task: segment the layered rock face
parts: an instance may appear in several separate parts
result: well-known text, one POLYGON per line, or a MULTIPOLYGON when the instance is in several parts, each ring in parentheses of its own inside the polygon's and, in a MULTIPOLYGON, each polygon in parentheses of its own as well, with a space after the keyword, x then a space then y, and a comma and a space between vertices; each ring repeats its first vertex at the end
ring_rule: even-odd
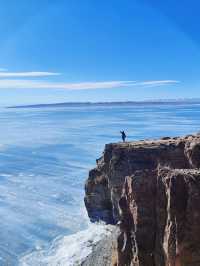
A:
POLYGON ((102 220, 108 223, 114 224, 119 222, 120 232, 116 240, 116 247, 112 254, 114 258, 111 265, 128 266, 200 266, 200 154, 200 136, 196 135, 182 138, 165 138, 161 140, 111 144, 106 145, 103 156, 97 162, 97 167, 90 171, 89 177, 86 183, 86 190, 85 203, 89 216, 92 221, 102 220))

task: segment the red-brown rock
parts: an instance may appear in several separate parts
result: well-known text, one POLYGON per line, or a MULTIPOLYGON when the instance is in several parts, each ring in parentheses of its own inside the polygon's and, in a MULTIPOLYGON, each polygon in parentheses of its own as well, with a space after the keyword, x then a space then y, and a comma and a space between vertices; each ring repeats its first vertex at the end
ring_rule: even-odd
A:
POLYGON ((200 136, 197 135, 180 138, 165 138, 161 140, 112 144, 106 145, 103 157, 98 161, 97 168, 91 171, 86 186, 85 204, 88 211, 89 216, 92 221, 102 220, 108 223, 120 223, 120 233, 117 240, 117 260, 114 265, 123 266, 129 265, 136 266, 200 266, 200 151, 200 136))

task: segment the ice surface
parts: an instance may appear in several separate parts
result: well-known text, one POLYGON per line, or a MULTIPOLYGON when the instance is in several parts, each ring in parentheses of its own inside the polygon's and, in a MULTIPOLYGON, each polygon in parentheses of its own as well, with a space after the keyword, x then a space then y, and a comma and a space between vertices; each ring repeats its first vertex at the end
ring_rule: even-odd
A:
POLYGON ((70 266, 79 265, 92 251, 92 247, 100 240, 104 237, 110 234, 112 230, 112 226, 97 224, 90 224, 87 230, 84 230, 72 235, 67 236, 54 240, 52 244, 48 249, 36 251, 32 253, 28 254, 22 258, 21 257, 20 264, 22 266, 30 266, 34 265, 47 266, 70 266))
POLYGON ((88 174, 88 170, 94 167, 95 161, 101 154, 105 143, 120 141, 120 130, 125 130, 129 140, 164 136, 181 135, 199 131, 200 117, 200 105, 158 105, 88 106, 55 108, 51 107, 34 109, 0 109, 0 215, 1 219, 0 226, 0 266, 10 265, 14 266, 25 262, 32 266, 38 266, 40 262, 37 258, 41 258, 41 263, 50 263, 56 261, 60 263, 69 263, 74 254, 80 259, 82 254, 79 250, 86 254, 90 248, 90 239, 97 239, 104 231, 103 226, 90 228, 92 235, 87 234, 88 223, 88 219, 83 205, 84 183, 88 174), (88 250, 82 248, 88 245, 88 250))

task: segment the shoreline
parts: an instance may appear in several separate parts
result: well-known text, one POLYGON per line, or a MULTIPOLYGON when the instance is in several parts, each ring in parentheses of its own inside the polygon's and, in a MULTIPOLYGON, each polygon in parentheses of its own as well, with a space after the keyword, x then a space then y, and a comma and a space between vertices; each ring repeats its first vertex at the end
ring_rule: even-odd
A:
POLYGON ((124 106, 129 105, 167 105, 171 104, 172 105, 177 105, 194 104, 192 105, 200 104, 200 99, 173 99, 165 100, 159 99, 157 100, 135 101, 126 101, 106 102, 71 102, 51 103, 31 104, 18 105, 10 106, 6 106, 3 108, 12 109, 32 108, 39 108, 58 107, 72 107, 89 106, 87 107, 94 106, 116 106, 120 105, 124 106))
POLYGON ((61 236, 57 238, 46 248, 28 253, 20 258, 19 262, 19 266, 30 266, 34 265, 47 266, 54 266, 58 265, 63 266, 85 266, 88 264, 85 264, 93 254, 95 247, 97 247, 102 240, 110 236, 114 228, 114 227, 110 225, 106 225, 103 223, 90 223, 87 229, 79 231, 77 233, 65 236, 61 236))

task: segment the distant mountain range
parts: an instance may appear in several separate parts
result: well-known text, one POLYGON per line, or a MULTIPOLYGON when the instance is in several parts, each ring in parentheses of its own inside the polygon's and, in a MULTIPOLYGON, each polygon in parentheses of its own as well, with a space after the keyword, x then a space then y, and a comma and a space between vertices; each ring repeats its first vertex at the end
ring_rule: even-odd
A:
POLYGON ((135 105, 162 104, 200 104, 200 99, 158 99, 160 100, 156 100, 136 101, 132 101, 112 102, 68 102, 58 103, 40 104, 24 105, 10 106, 6 107, 9 108, 36 108, 55 107, 64 107, 71 106, 69 107, 84 106, 93 106, 110 105, 114 105, 112 106, 119 105, 135 105))

